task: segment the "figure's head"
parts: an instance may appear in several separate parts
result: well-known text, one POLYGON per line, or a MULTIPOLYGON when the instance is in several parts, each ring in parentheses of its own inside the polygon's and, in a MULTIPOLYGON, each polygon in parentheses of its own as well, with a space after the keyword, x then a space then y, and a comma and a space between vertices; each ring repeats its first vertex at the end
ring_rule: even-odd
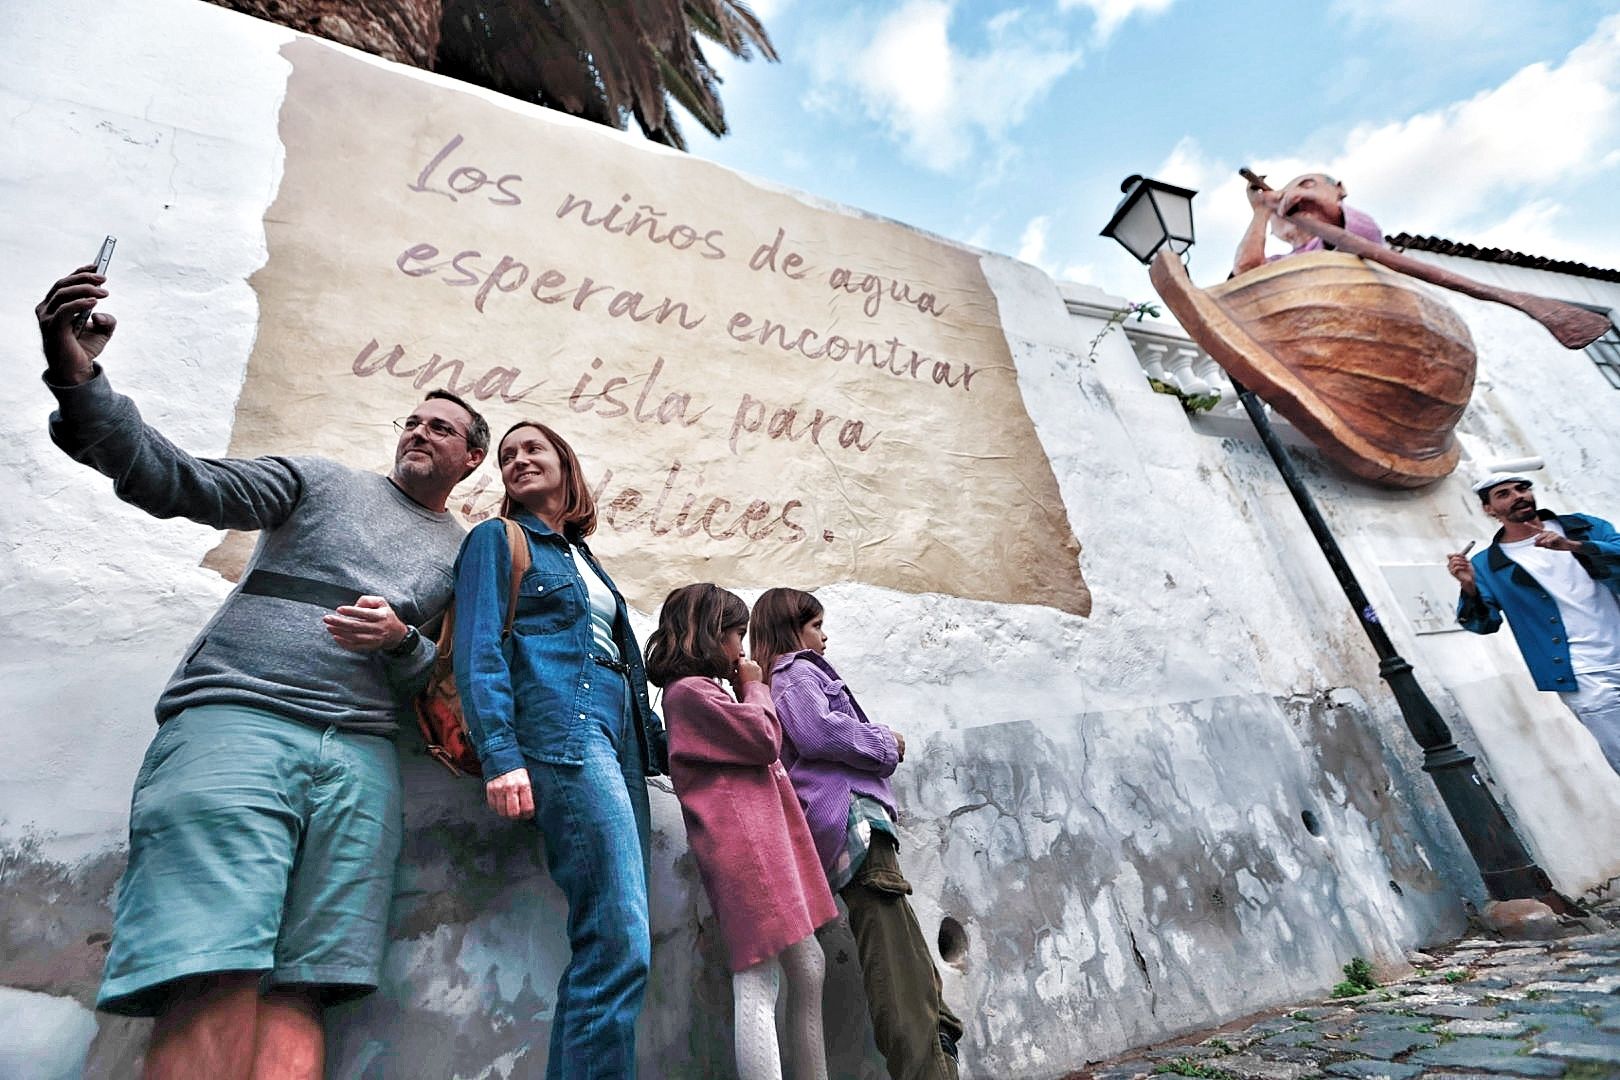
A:
POLYGON ((396 447, 394 474, 399 481, 408 487, 419 485, 448 488, 471 474, 485 458, 489 445, 490 433, 487 421, 461 397, 447 390, 434 390, 407 416, 395 422, 400 432, 396 447))
POLYGON ((1279 193, 1277 212, 1283 218, 1304 215, 1335 225, 1342 225, 1344 221, 1341 203, 1346 194, 1343 184, 1322 172, 1298 176, 1288 183, 1279 193))
POLYGON ((502 436, 497 448, 497 461, 505 491, 500 513, 508 517, 518 506, 557 521, 568 538, 577 539, 592 535, 596 522, 596 508, 594 498, 584 479, 578 458, 571 446, 548 425, 532 420, 520 420, 502 436))
POLYGON ((660 611, 658 627, 648 639, 645 655, 646 674, 649 681, 662 687, 688 676, 721 678, 729 676, 743 654, 742 644, 749 620, 748 606, 736 595, 711 583, 699 583, 677 588, 668 594, 660 611))
POLYGON ((768 682, 770 678, 771 666, 779 656, 809 649, 824 653, 827 638, 820 628, 825 609, 812 593, 790 588, 772 588, 762 594, 755 603, 749 627, 750 655, 760 666, 768 682))
POLYGON ((1532 490, 1534 484, 1528 478, 1517 474, 1494 474, 1484 478, 1473 486, 1481 501, 1482 507, 1487 515, 1505 524, 1512 522, 1523 523, 1534 520, 1538 513, 1537 502, 1532 490))

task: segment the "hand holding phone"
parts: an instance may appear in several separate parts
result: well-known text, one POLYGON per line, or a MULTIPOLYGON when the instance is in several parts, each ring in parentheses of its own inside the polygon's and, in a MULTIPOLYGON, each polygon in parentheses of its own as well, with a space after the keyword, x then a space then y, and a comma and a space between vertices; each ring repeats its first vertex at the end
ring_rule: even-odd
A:
POLYGON ((35 309, 46 362, 46 379, 52 386, 72 386, 84 383, 94 377, 98 360, 118 325, 112 314, 94 312, 97 302, 109 295, 103 285, 116 240, 109 235, 103 242, 95 262, 82 265, 52 284, 44 299, 35 309))
MULTIPOLYGON (((116 237, 109 235, 104 238, 94 264, 94 273, 99 276, 105 276, 116 244, 116 237)), ((82 328, 89 319, 91 312, 87 310, 74 317, 74 325, 76 329, 82 328)))

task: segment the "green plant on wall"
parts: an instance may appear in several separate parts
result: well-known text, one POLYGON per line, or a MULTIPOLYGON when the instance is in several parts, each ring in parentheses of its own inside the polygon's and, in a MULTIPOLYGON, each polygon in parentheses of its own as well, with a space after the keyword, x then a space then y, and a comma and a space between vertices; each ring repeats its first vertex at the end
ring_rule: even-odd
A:
POLYGON ((1209 411, 1223 399, 1219 390, 1206 394, 1187 394, 1175 385, 1147 376, 1150 386, 1155 392, 1176 397, 1180 402, 1184 410, 1190 415, 1209 411))
POLYGON ((1154 1075, 1191 1077, 1197 1080, 1236 1080, 1232 1073, 1214 1066, 1203 1063, 1189 1057, 1180 1057, 1168 1062, 1161 1063, 1153 1069, 1154 1075))
POLYGON ((1355 957, 1341 968, 1347 979, 1335 985, 1331 993, 1332 997, 1337 998, 1357 996, 1377 988, 1379 984, 1374 977, 1369 963, 1361 957, 1355 957))
MULTIPOLYGON (((1153 302, 1131 302, 1123 307, 1112 311, 1109 317, 1088 344, 1087 361, 1094 363, 1101 345, 1107 336, 1133 316, 1139 323, 1147 317, 1159 318, 1162 313, 1161 308, 1153 302)), ((1188 395, 1174 385, 1148 376, 1148 380, 1153 391, 1176 397, 1189 415, 1208 411, 1221 401, 1221 393, 1217 391, 1207 394, 1188 395)))
POLYGON ((1108 319, 1089 343, 1087 358, 1088 362, 1095 362, 1098 350, 1103 340, 1130 317, 1134 316, 1139 323, 1146 317, 1160 318, 1162 311, 1157 304, 1150 302, 1130 302, 1124 307, 1113 311, 1108 319))

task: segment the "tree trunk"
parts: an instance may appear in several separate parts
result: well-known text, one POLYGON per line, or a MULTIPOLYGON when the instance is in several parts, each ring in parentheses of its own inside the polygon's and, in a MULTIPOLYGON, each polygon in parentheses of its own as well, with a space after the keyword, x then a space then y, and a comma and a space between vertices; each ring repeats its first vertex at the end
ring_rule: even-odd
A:
POLYGON ((388 59, 428 70, 434 69, 439 45, 443 0, 210 0, 215 4, 291 28, 336 41, 388 59))

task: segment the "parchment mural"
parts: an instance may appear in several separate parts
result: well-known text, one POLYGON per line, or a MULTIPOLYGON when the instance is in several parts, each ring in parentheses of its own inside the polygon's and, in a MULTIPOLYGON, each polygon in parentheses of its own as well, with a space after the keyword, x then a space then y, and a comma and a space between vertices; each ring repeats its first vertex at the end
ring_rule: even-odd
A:
MULTIPOLYGON (((635 605, 651 611, 670 587, 700 578, 742 587, 858 580, 900 590, 1042 605, 1087 615, 1091 603, 1053 473, 1025 409, 994 301, 974 254, 889 222, 812 206, 698 160, 630 143, 589 124, 537 116, 472 93, 412 79, 303 38, 283 48, 292 68, 280 121, 285 173, 266 221, 269 261, 251 280, 261 302, 260 329, 237 410, 231 453, 315 452, 374 469, 387 466, 393 418, 407 414, 426 389, 444 386, 476 400, 498 435, 517 418, 536 417, 561 430, 579 450, 602 511, 595 545, 635 605)), ((451 506, 472 521, 494 512, 501 486, 492 462, 460 488, 451 506)))

